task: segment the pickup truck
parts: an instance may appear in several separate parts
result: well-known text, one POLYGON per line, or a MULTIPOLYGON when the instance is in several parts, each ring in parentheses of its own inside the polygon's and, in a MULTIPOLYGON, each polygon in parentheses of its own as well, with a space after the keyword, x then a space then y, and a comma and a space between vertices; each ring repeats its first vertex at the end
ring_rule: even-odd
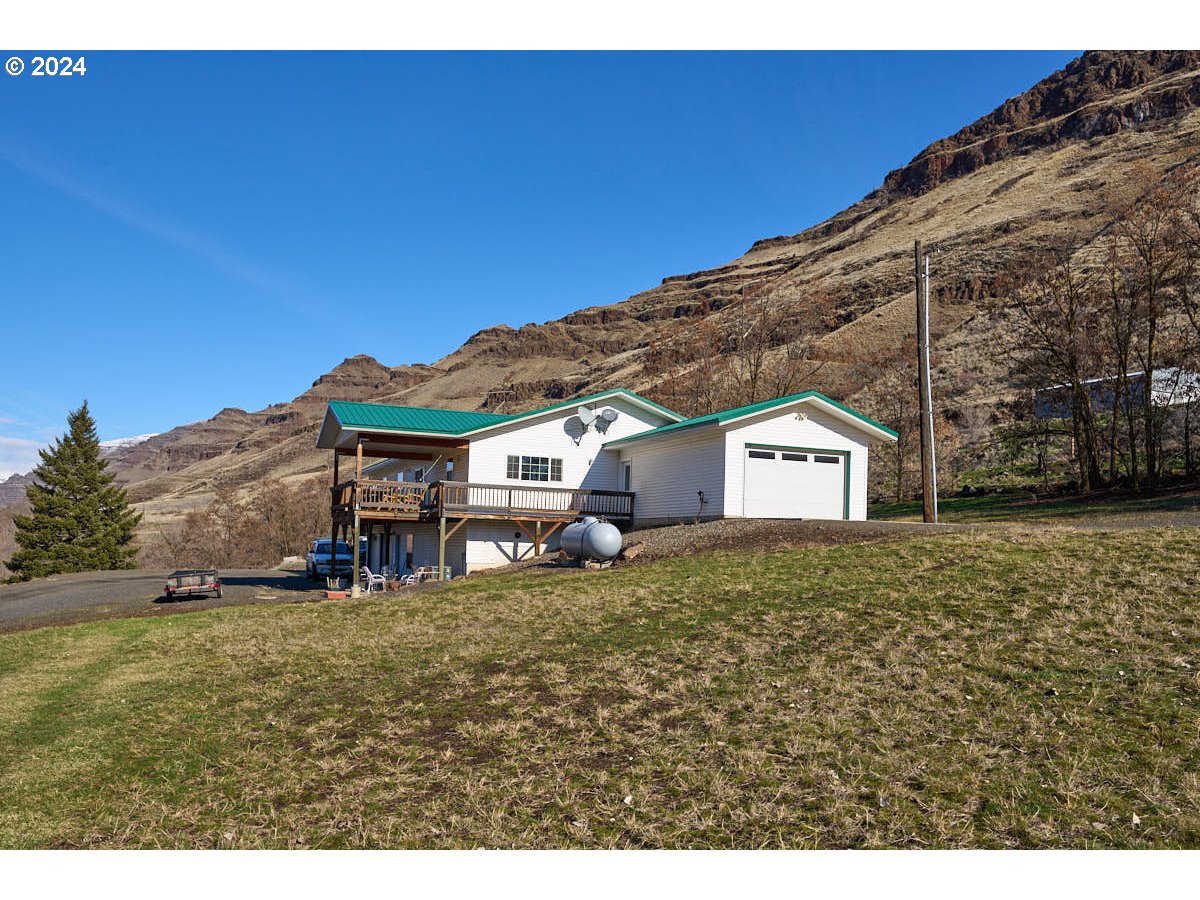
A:
POLYGON ((164 593, 167 598, 174 599, 194 596, 198 594, 211 594, 217 598, 222 598, 222 587, 217 569, 207 569, 205 570, 177 570, 167 577, 164 593))
MULTIPOLYGON (((330 539, 319 539, 313 541, 306 556, 306 572, 309 579, 315 580, 331 575, 330 568, 332 555, 331 550, 332 545, 330 539)), ((350 574, 353 563, 352 551, 348 543, 344 541, 338 541, 336 546, 337 554, 337 574, 350 574)))

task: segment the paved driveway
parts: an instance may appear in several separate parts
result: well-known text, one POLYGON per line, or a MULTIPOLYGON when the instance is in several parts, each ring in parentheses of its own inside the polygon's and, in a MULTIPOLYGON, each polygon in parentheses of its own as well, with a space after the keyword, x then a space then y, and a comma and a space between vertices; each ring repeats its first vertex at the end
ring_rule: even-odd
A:
POLYGON ((0 585, 0 632, 110 618, 150 615, 162 615, 235 605, 316 601, 323 597, 316 583, 308 581, 303 571, 275 570, 220 570, 224 597, 171 601, 162 596, 167 572, 138 571, 82 572, 13 585, 0 585))

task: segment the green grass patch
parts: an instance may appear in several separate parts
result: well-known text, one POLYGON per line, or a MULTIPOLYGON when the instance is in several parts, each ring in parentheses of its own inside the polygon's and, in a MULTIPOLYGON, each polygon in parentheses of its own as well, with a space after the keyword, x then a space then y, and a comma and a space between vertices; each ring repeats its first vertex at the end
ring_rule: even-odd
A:
POLYGON ((0 636, 0 846, 29 847, 1200 847, 1199 569, 1194 531, 1140 529, 1084 535, 1069 532, 973 533, 796 551, 706 554, 595 573, 497 575, 403 596, 296 606, 230 608, 154 619, 114 621, 0 636))
MULTIPOLYGON (((1187 524, 1200 523, 1200 495, 1194 489, 1180 494, 1157 496, 1099 495, 1088 497, 1058 497, 1041 495, 1025 490, 1011 490, 995 494, 942 498, 939 503, 939 521, 968 524, 1015 522, 1118 524, 1168 524, 1169 517, 1182 514, 1197 520, 1187 524)), ((871 520, 921 521, 922 506, 919 500, 873 504, 868 511, 871 520)))

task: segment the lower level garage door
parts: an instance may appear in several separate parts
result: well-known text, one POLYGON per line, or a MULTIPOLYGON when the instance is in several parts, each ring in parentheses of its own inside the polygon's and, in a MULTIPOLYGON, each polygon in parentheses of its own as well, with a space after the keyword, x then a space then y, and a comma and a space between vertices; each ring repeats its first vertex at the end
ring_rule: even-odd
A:
POLYGON ((758 448, 750 446, 746 448, 744 478, 744 515, 748 517, 845 519, 847 458, 845 453, 803 449, 758 448))

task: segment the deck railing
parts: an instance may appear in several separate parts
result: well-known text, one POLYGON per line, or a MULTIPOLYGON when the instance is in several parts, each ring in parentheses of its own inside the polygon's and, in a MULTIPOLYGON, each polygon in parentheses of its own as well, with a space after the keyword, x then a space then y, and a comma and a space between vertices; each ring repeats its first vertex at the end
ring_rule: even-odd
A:
POLYGON ((368 516, 372 513, 388 514, 400 516, 406 514, 416 517, 426 508, 430 485, 422 482, 402 482, 364 479, 359 481, 348 481, 333 487, 333 515, 346 515, 353 517, 355 511, 368 516))
POLYGON ((580 515, 592 515, 616 518, 632 518, 634 494, 627 492, 586 489, 555 488, 526 485, 503 485, 462 482, 441 482, 433 487, 435 494, 434 504, 444 515, 467 514, 491 515, 551 514, 559 518, 573 518, 580 515))
POLYGON ((634 496, 632 492, 544 487, 526 484, 502 485, 447 481, 430 483, 394 482, 362 479, 339 484, 332 489, 332 507, 335 518, 352 518, 356 511, 362 517, 418 519, 467 516, 570 519, 583 514, 618 519, 632 519, 634 496))

